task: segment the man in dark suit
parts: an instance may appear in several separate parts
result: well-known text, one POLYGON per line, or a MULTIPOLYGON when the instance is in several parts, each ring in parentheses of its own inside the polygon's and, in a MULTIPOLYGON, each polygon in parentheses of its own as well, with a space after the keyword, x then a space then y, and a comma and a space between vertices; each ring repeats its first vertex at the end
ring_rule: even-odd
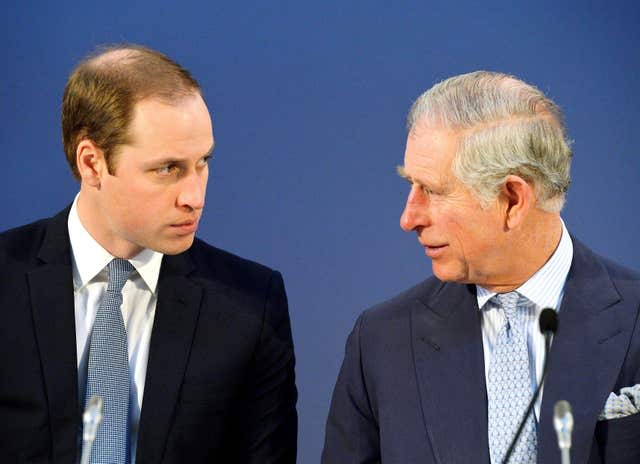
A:
POLYGON ((0 413, 0 454, 2 462, 77 463, 82 433, 82 412, 93 390, 105 397, 103 423, 92 450, 94 462, 182 463, 211 462, 234 463, 295 463, 297 423, 293 349, 285 290, 279 273, 211 246, 193 237, 203 210, 210 158, 214 143, 210 116, 197 83, 187 71, 159 52, 129 44, 107 49, 81 62, 68 79, 62 106, 63 139, 67 158, 81 189, 72 205, 53 217, 0 234, 0 413), (124 401, 115 402, 98 379, 108 382, 124 370, 124 381, 109 384, 112 390, 125 391, 124 401), (128 271, 116 295, 120 304, 105 303, 121 268, 128 271), (93 329, 113 315, 120 328, 93 329), (125 343, 116 348, 113 333, 119 330, 125 343), (125 366, 114 365, 119 355, 125 366), (124 438, 116 443, 114 436, 121 433, 124 438))
POLYGON ((550 367, 541 398, 537 401, 509 463, 555 463, 561 461, 553 424, 553 405, 562 398, 572 404, 574 419, 572 463, 640 463, 640 328, 638 322, 640 303, 640 276, 594 254, 569 234, 559 215, 568 186, 571 152, 558 107, 534 87, 511 76, 486 71, 453 77, 429 89, 414 104, 408 118, 409 132, 403 166, 398 169, 411 188, 400 223, 403 230, 415 232, 426 255, 431 258, 434 276, 392 299, 362 313, 347 341, 345 358, 336 384, 329 414, 322 460, 323 464, 388 463, 501 463, 535 387, 540 383, 545 358, 544 339, 537 327, 539 315, 544 307, 556 309, 560 323, 549 356, 550 367))

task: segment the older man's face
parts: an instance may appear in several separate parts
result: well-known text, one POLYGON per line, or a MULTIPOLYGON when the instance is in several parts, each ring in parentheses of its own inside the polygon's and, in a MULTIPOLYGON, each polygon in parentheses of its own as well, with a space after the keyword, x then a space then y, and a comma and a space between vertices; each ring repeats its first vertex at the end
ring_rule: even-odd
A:
POLYGON ((505 257, 502 253, 504 220, 500 205, 497 201, 484 210, 474 194, 453 175, 450 167, 457 148, 458 139, 455 133, 441 128, 428 127, 422 123, 417 123, 408 136, 403 167, 398 170, 411 184, 405 207, 400 220, 401 228, 406 231, 415 231, 426 255, 431 258, 433 272, 440 280, 488 285, 500 279, 505 257))

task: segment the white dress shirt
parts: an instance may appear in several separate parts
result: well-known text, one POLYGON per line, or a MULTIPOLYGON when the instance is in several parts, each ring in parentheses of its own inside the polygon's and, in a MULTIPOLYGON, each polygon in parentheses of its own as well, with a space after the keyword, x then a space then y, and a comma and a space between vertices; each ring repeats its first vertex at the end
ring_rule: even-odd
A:
MULTIPOLYGON (((135 463, 138 429, 142 404, 151 333, 154 319, 157 299, 157 285, 163 254, 146 249, 128 261, 136 268, 123 288, 123 302, 121 309, 127 334, 129 367, 131 383, 130 396, 130 428, 131 462, 135 463)), ((107 287, 108 279, 107 265, 114 257, 108 252, 89 234, 80 221, 77 210, 77 195, 68 216, 68 227, 72 253, 76 338, 77 350, 78 384, 80 406, 84 404, 84 396, 86 385, 88 356, 91 331, 97 311, 107 287)))
MULTIPOLYGON (((545 345, 544 336, 540 333, 538 320, 542 309, 549 307, 559 311, 563 296, 565 283, 571 264, 573 256, 573 246, 570 235, 562 221, 562 233, 560 243, 548 261, 528 280, 515 290, 521 295, 527 298, 531 304, 527 309, 526 329, 530 368, 535 371, 531 373, 532 385, 532 391, 536 388, 541 379, 545 353, 545 345)), ((488 385, 488 375, 494 346, 500 329, 504 323, 505 319, 503 311, 490 304, 485 304, 496 294, 480 286, 476 286, 478 306, 482 312, 482 329, 486 384, 488 385)), ((539 420, 542 395, 542 390, 535 404, 536 419, 539 420)))

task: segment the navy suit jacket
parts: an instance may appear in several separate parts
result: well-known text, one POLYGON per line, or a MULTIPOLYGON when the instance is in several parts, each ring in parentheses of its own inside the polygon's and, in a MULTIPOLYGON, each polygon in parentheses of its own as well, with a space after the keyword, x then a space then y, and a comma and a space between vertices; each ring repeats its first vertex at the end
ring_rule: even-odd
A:
MULTIPOLYGON (((294 378, 294 356, 287 304, 282 278, 279 273, 210 246, 197 239, 189 250, 174 256, 164 256, 158 283, 158 300, 152 333, 138 436, 137 463, 294 463, 296 454, 297 416, 295 406, 297 395, 294 378)), ((76 463, 82 411, 78 402, 78 389, 71 254, 67 226, 68 209, 54 217, 0 234, 0 461, 10 463, 76 463)))
MULTIPOLYGON (((322 463, 327 464, 383 463, 412 464, 488 463, 487 404, 481 326, 474 286, 444 282, 431 278, 391 300, 365 311, 358 320, 347 342, 345 358, 335 388, 328 419, 322 463)), ((640 277, 598 256, 574 239, 574 254, 559 314, 559 328, 551 349, 549 373, 545 384, 538 430, 538 463, 560 463, 560 457, 552 419, 554 403, 563 398, 571 403, 575 420, 572 454, 572 463, 640 463, 640 413, 620 419, 598 422, 598 417, 610 392, 640 383, 640 277)))

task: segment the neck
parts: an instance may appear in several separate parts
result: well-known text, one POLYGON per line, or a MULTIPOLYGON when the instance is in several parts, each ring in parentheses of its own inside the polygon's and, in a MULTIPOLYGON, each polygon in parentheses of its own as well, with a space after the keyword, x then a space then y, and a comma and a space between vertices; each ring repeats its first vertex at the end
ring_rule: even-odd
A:
POLYGON ((562 226, 559 214, 536 210, 526 221, 521 228, 506 232, 512 236, 507 238, 508 245, 503 256, 504 265, 502 266, 503 272, 502 277, 493 278, 487 284, 480 284, 491 292, 503 293, 515 290, 523 284, 542 268, 554 253, 560 242, 562 234, 562 226))
POLYGON ((103 210, 90 191, 81 186, 81 188, 77 203, 77 210, 80 221, 83 226, 96 242, 116 258, 128 259, 132 258, 141 252, 143 248, 137 245, 117 236, 112 229, 109 222, 111 220, 103 214, 103 210))

